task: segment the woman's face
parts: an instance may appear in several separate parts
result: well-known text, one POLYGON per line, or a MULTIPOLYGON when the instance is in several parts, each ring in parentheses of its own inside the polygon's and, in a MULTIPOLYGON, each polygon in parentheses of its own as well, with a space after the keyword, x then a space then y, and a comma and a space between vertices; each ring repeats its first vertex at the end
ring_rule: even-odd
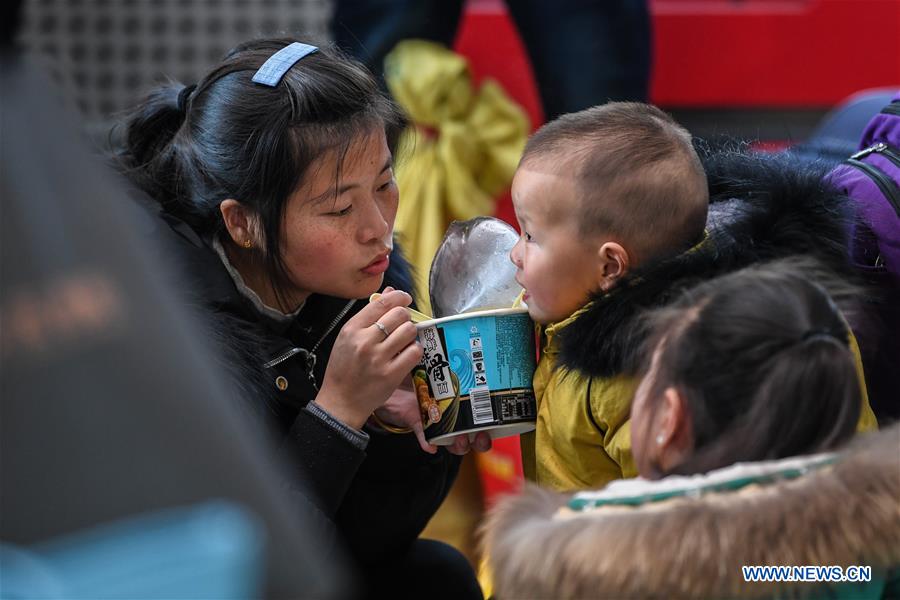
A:
POLYGON ((293 299, 302 300, 314 292, 344 298, 364 298, 379 289, 390 260, 394 222, 398 205, 398 191, 392 168, 392 158, 383 129, 377 128, 353 141, 341 165, 340 179, 336 180, 338 157, 330 153, 315 161, 310 167, 302 184, 289 198, 285 208, 281 238, 282 259, 289 276, 289 287, 285 290, 293 299))

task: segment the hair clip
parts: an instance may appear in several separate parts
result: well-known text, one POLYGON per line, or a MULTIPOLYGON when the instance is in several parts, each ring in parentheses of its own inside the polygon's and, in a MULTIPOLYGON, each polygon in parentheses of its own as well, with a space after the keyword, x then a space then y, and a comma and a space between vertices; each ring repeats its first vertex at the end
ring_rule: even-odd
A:
POLYGON ((185 112, 187 107, 187 103, 189 99, 189 96, 193 93, 197 86, 196 84, 192 84, 184 87, 179 91, 177 98, 177 107, 180 112, 185 112))
POLYGON ((305 44, 298 42, 294 42, 278 51, 269 58, 265 62, 257 71, 252 78, 253 82, 272 87, 276 87, 284 75, 294 64, 306 56, 319 51, 318 47, 305 44))

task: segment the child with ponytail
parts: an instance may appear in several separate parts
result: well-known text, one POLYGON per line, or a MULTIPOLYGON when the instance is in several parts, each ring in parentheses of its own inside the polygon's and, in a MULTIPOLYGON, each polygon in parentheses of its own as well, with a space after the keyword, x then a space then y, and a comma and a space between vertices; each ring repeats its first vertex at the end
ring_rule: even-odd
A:
POLYGON ((495 595, 510 598, 790 598, 891 598, 900 587, 897 500, 900 488, 897 454, 900 426, 853 438, 862 408, 862 394, 849 331, 841 312, 849 313, 858 292, 807 259, 788 259, 746 268, 692 287, 667 307, 645 314, 651 328, 642 376, 631 411, 633 457, 642 478, 615 481, 600 489, 565 496, 534 487, 500 502, 490 511, 484 527, 484 551, 493 568, 495 595), (759 566, 813 570, 811 578, 754 578, 753 570, 759 566))
MULTIPOLYGON (((853 437, 861 408, 861 391, 849 338, 849 329, 831 296, 804 274, 812 269, 808 260, 794 259, 742 270, 696 286, 675 303, 653 314, 656 335, 651 338, 645 372, 632 405, 632 439, 636 464, 642 477, 656 478, 670 474, 702 473, 741 461, 769 460, 834 449, 853 437)), ((836 281, 832 291, 839 298, 853 295, 836 281)))

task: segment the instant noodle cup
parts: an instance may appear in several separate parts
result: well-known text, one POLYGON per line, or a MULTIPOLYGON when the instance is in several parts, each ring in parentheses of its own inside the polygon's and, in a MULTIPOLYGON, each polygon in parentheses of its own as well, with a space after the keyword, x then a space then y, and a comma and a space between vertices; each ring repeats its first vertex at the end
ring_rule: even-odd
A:
POLYGON ((469 435, 471 441, 478 431, 487 431, 494 439, 534 430, 537 410, 532 381, 536 364, 534 325, 525 308, 508 308, 465 313, 417 323, 418 339, 424 350, 422 363, 413 371, 413 384, 420 405, 427 440, 434 445, 450 445, 456 436, 469 435))

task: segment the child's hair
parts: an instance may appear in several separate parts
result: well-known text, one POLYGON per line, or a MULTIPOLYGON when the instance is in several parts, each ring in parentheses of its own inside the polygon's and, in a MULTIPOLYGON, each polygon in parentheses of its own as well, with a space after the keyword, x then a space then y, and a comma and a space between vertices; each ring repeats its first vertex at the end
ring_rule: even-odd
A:
POLYGON ((690 133, 678 124, 666 113, 651 105, 629 102, 612 102, 578 112, 564 115, 542 127, 527 142, 521 165, 540 163, 545 158, 558 169, 569 171, 579 189, 582 214, 578 215, 581 234, 590 235, 600 232, 621 239, 637 263, 676 253, 701 240, 706 223, 709 197, 705 172, 693 145, 690 133))
MULTIPOLYGON (((654 349, 658 352, 656 374, 650 390, 648 407, 652 411, 666 388, 675 387, 686 401, 693 432, 693 454, 672 472, 685 474, 703 472, 742 461, 775 459, 835 448, 853 435, 861 412, 861 388, 849 342, 850 331, 832 297, 808 275, 814 271, 820 278, 822 270, 806 259, 789 259, 749 268, 706 282, 685 293, 675 304, 651 314, 655 335, 650 337, 646 361, 649 365, 654 349)), ((856 290, 835 280, 828 285, 839 298, 852 298, 856 290)))
POLYGON ((392 153, 407 122, 400 108, 381 91, 370 73, 359 63, 330 48, 321 48, 292 65, 274 88, 250 80, 268 58, 295 40, 287 39, 261 39, 239 45, 194 86, 171 84, 156 89, 124 120, 124 147, 118 152, 118 161, 125 174, 168 212, 189 223, 203 235, 216 234, 224 227, 218 206, 224 199, 235 199, 258 215, 263 231, 265 264, 277 292, 287 279, 279 246, 286 199, 300 186, 312 162, 331 152, 338 158, 338 171, 351 144, 361 136, 383 127, 392 153))

